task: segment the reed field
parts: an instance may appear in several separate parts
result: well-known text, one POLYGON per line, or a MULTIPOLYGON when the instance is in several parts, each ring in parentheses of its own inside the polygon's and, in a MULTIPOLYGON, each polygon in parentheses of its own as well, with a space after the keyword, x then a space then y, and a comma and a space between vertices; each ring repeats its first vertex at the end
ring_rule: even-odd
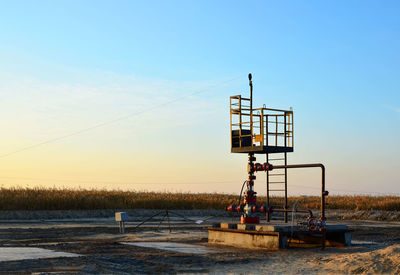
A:
MULTIPOLYGON (((213 193, 179 193, 157 192, 149 192, 110 190, 98 190, 54 188, 0 188, 0 210, 77 210, 112 209, 180 209, 184 210, 201 209, 223 209, 228 205, 232 203, 238 203, 239 196, 213 193)), ((379 210, 396 211, 400 210, 400 197, 396 196, 327 196, 327 208, 332 209, 361 210, 379 210)), ((289 197, 289 204, 292 205, 295 201, 300 201, 299 207, 315 209, 319 207, 320 203, 320 197, 316 196, 308 197, 289 197)), ((281 206, 283 203, 283 197, 271 197, 271 206, 281 206)), ((260 196, 257 200, 261 203, 265 203, 265 197, 260 196)))

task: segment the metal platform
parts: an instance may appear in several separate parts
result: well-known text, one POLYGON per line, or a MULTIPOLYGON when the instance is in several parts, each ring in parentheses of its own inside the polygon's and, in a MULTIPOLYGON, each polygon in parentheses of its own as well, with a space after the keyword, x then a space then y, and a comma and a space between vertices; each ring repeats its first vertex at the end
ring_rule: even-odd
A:
POLYGON ((250 146, 248 147, 232 147, 231 150, 232 153, 248 153, 261 154, 280 153, 286 153, 293 152, 293 147, 275 146, 250 146))
MULTIPOLYGON (((228 223, 218 223, 208 228, 208 242, 214 244, 218 244, 246 248, 259 248, 275 250, 284 249, 291 247, 315 247, 322 246, 323 233, 319 231, 315 231, 301 230, 295 226, 293 227, 287 224, 267 224, 263 225, 228 223)), ((327 225, 325 240, 325 246, 336 247, 351 246, 351 232, 346 225, 337 224, 327 225)))

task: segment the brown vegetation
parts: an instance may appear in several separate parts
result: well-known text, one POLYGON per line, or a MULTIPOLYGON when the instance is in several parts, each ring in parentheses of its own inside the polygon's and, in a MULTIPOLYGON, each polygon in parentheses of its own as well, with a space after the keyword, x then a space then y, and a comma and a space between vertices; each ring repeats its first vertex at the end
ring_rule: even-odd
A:
MULTIPOLYGON (((0 210, 78 210, 101 209, 185 209, 224 209, 227 205, 238 202, 238 196, 225 194, 191 193, 144 192, 133 191, 105 190, 66 189, 50 188, 0 188, 0 210)), ((329 209, 366 210, 382 210, 395 211, 400 210, 400 197, 394 196, 329 196, 327 200, 329 209)), ((290 197, 289 200, 290 205, 297 201, 302 201, 299 205, 302 208, 309 208, 314 209, 319 208, 320 197, 316 196, 308 197, 290 197)), ((270 203, 274 206, 281 206, 283 202, 283 197, 273 197, 270 203)), ((264 203, 266 197, 259 197, 259 202, 264 203)))

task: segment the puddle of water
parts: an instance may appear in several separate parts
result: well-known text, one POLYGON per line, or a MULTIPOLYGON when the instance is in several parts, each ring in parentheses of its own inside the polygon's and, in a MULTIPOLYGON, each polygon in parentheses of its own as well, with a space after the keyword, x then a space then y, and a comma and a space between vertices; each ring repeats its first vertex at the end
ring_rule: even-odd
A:
POLYGON ((378 245, 379 243, 371 241, 367 241, 357 240, 358 241, 352 240, 351 243, 353 245, 378 245))
POLYGON ((206 247, 198 245, 193 245, 180 243, 170 242, 122 242, 122 244, 137 246, 142 247, 153 248, 177 252, 195 254, 200 254, 215 253, 216 251, 206 247))
POLYGON ((69 257, 78 257, 82 255, 72 253, 60 252, 55 251, 41 248, 27 247, 0 247, 0 262, 10 261, 14 261, 32 259, 48 258, 69 257))

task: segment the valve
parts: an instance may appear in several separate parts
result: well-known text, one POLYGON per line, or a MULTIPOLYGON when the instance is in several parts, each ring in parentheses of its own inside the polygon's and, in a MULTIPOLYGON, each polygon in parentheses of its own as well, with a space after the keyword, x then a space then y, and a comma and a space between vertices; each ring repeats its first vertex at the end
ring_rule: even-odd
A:
POLYGON ((251 172, 258 171, 271 171, 273 170, 273 166, 271 164, 267 163, 259 164, 261 163, 256 163, 252 166, 254 167, 248 167, 248 170, 253 171, 251 172))
POLYGON ((318 225, 319 231, 323 231, 326 230, 326 217, 320 217, 318 221, 318 225))
POLYGON ((316 219, 314 217, 310 216, 307 219, 307 229, 310 231, 314 231, 318 229, 318 223, 316 219))

